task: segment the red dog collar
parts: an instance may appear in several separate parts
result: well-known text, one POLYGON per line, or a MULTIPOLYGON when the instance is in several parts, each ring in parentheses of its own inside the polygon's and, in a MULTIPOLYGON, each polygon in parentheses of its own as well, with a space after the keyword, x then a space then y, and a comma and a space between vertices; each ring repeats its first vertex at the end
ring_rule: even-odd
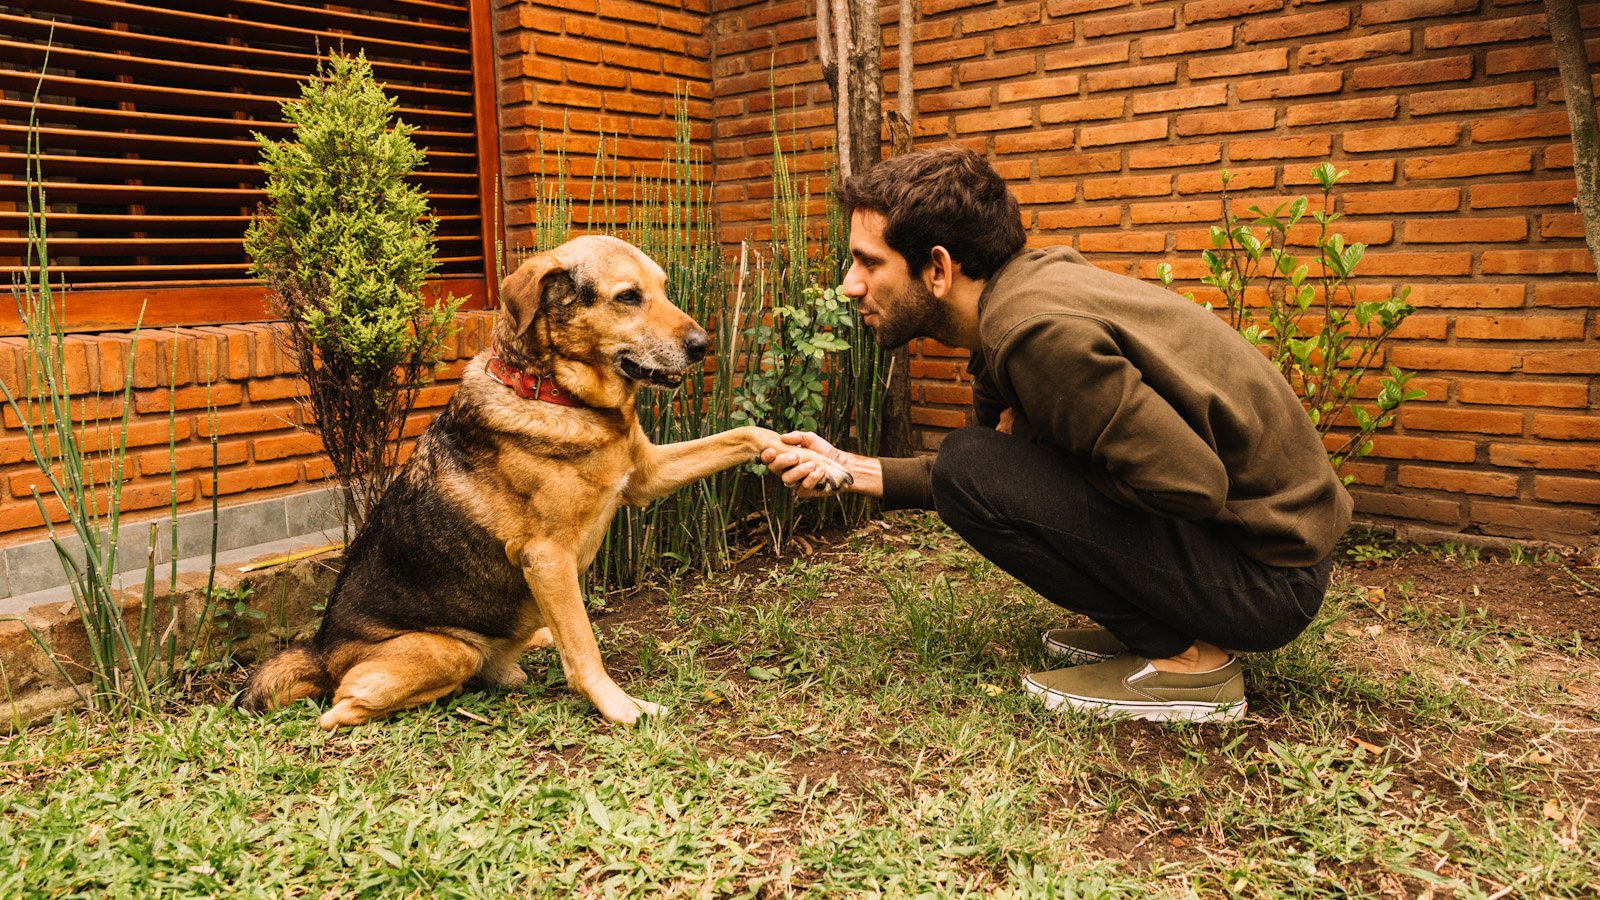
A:
POLYGON ((546 376, 532 375, 508 365, 497 355, 491 355, 487 367, 488 376, 512 389, 522 399, 536 399, 557 405, 576 408, 588 408, 586 404, 556 384, 553 378, 546 376))

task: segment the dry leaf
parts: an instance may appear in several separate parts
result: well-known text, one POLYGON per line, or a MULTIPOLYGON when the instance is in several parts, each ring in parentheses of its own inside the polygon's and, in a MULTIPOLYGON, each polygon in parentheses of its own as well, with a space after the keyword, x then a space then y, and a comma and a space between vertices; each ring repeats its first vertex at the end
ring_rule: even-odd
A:
POLYGON ((1545 801, 1542 812, 1545 818, 1551 821, 1560 821, 1564 818, 1564 814, 1560 806, 1553 798, 1545 801))
POLYGON ((1527 758, 1528 762, 1539 765, 1549 765, 1554 761, 1551 755, 1541 752, 1532 752, 1527 758))
POLYGON ((1358 747, 1374 755, 1379 755, 1383 752, 1383 748, 1359 738, 1352 736, 1349 740, 1358 747))
POLYGON ((1575 696, 1583 696, 1582 685, 1580 681, 1575 680, 1563 685, 1563 689, 1567 692, 1575 696))
POLYGON ((1378 625, 1367 626, 1364 630, 1365 636, 1376 636, 1381 634, 1384 629, 1382 625, 1378 625))
POLYGON ((458 708, 454 711, 465 718, 487 725, 494 725, 492 721, 480 715, 463 708, 458 708))
POLYGON ((1365 592, 1365 598, 1368 602, 1375 603, 1380 603, 1384 601, 1385 597, 1385 588, 1378 587, 1369 589, 1365 592))
POLYGON ((709 690, 705 692, 704 697, 705 701, 713 705, 724 702, 725 698, 709 690))
POLYGON ((996 697, 1004 692, 1004 688, 994 684, 985 683, 978 686, 988 697, 996 697))

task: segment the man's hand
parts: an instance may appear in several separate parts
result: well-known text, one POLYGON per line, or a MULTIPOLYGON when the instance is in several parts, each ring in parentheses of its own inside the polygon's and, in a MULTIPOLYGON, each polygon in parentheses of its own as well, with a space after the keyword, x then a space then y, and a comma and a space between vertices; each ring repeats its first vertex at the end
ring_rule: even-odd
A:
POLYGON ((1014 409, 1008 407, 1001 412, 994 430, 1008 435, 1012 434, 1015 420, 1015 413, 1014 409))
POLYGON ((835 485, 837 479, 825 463, 816 459, 830 460, 843 468, 848 456, 815 433, 807 432, 791 432, 780 437, 783 443, 800 449, 783 452, 770 448, 762 452, 761 459, 772 473, 778 475, 799 497, 822 497, 850 486, 850 481, 835 485))

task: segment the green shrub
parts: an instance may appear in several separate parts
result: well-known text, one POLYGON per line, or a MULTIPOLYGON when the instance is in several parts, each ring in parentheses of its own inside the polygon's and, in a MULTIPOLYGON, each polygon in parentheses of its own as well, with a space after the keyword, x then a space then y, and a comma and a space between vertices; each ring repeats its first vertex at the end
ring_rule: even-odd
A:
MULTIPOLYGON (((1223 171, 1223 225, 1210 228, 1211 247, 1201 255, 1208 271, 1201 281, 1219 291, 1227 304, 1230 324, 1253 344, 1262 346, 1299 396, 1319 434, 1326 436, 1337 426, 1353 426, 1329 458, 1335 469, 1372 451, 1372 434, 1392 423, 1404 403, 1424 396, 1424 392, 1407 386, 1414 374, 1390 365, 1379 379, 1379 390, 1371 404, 1356 401, 1357 390, 1371 368, 1381 363, 1381 347, 1411 313, 1408 286, 1382 301, 1359 301, 1351 280, 1367 245, 1348 242, 1329 227, 1342 216, 1330 210, 1333 189, 1345 174, 1326 161, 1311 171, 1322 190, 1324 209, 1310 213, 1319 228, 1311 254, 1319 272, 1312 276, 1309 265, 1289 250, 1289 233, 1306 215, 1310 201, 1304 196, 1266 212, 1252 204, 1253 220, 1233 215, 1226 188, 1233 175, 1223 171), (1249 305, 1249 289, 1257 283, 1264 287, 1266 306, 1258 310, 1249 305), (1315 310, 1324 316, 1320 326, 1309 328, 1305 318, 1315 310)), ((1174 278, 1169 264, 1158 268, 1162 284, 1170 286, 1174 278)))
POLYGON ((288 323, 288 344, 307 382, 311 414, 359 528, 397 470, 400 430, 413 407, 418 389, 430 380, 444 342, 454 333, 458 297, 431 306, 420 293, 425 278, 437 267, 425 194, 406 180, 424 161, 424 153, 410 141, 411 127, 395 119, 396 102, 384 94, 363 54, 353 57, 332 52, 301 90, 301 98, 283 103, 284 118, 296 126, 293 139, 277 143, 257 134, 269 200, 245 235, 254 275, 270 289, 274 312, 288 323))

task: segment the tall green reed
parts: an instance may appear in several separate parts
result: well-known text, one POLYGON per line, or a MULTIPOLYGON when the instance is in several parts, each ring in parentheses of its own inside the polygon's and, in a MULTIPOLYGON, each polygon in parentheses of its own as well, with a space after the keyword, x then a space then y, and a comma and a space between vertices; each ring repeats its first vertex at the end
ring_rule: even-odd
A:
MULTIPOLYGON (((25 186, 28 228, 23 270, 11 289, 26 336, 17 385, 0 380, 0 393, 20 424, 32 456, 65 520, 61 528, 48 502, 36 487, 31 493, 63 570, 85 633, 88 658, 68 661, 82 672, 75 678, 31 624, 23 623, 53 661, 60 676, 91 709, 140 715, 154 711, 161 691, 190 660, 191 647, 179 647, 186 630, 176 595, 177 513, 175 472, 171 510, 172 562, 164 616, 156 607, 157 525, 150 524, 146 563, 134 621, 120 598, 118 552, 123 537, 122 502, 139 328, 134 328, 114 407, 119 412, 108 418, 99 390, 84 394, 91 414, 76 412, 67 359, 64 303, 52 283, 40 149, 36 119, 31 115, 27 134, 25 186), (78 686, 83 674, 88 676, 88 694, 78 686)), ((176 405, 169 398, 169 452, 176 454, 176 405)), ((212 555, 214 569, 216 538, 214 497, 212 555)), ((216 445, 213 437, 213 478, 216 465, 216 445)))

